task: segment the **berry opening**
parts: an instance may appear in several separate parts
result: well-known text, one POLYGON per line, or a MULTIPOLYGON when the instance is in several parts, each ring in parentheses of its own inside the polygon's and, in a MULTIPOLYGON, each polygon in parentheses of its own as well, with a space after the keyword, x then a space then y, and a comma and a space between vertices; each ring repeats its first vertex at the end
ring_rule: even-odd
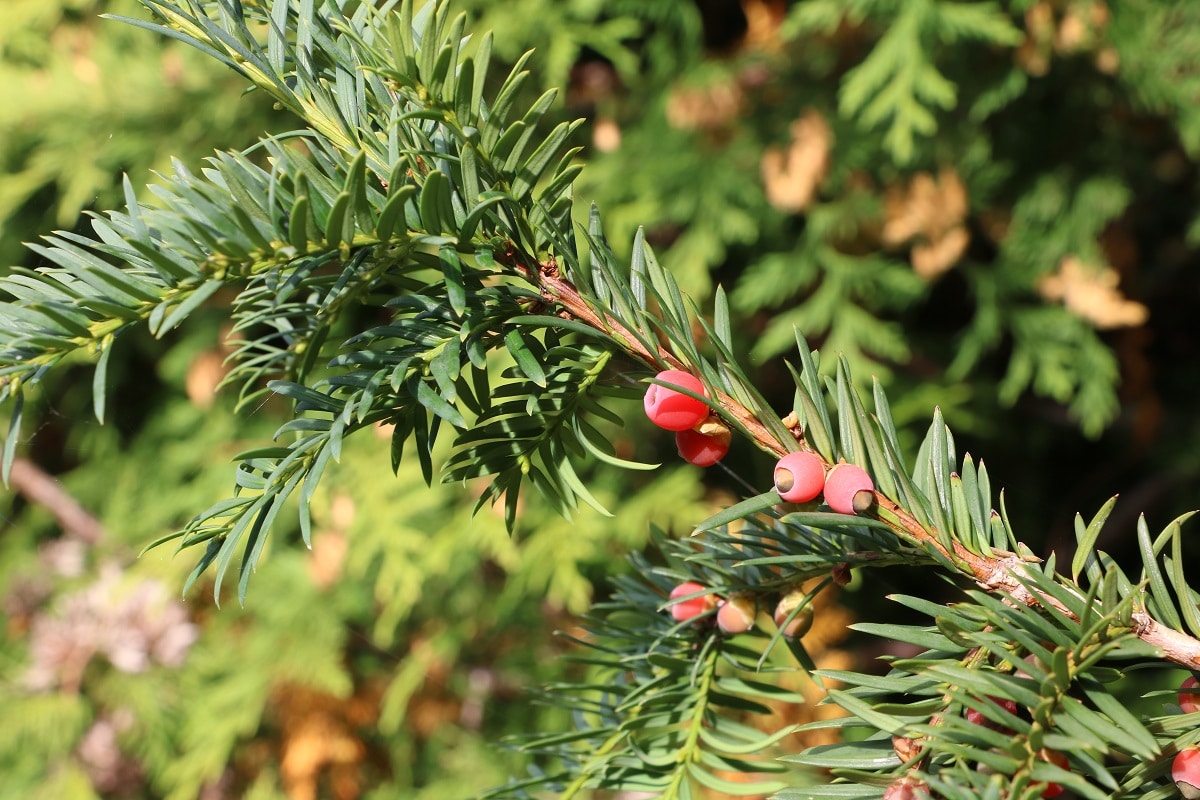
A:
POLYGON ((874 501, 873 493, 874 485, 866 471, 854 464, 842 463, 833 467, 826 479, 824 489, 825 502, 837 513, 852 515, 869 509, 874 501), (860 500, 859 493, 867 493, 860 500))
POLYGON ((825 477, 823 462, 815 454, 807 452, 794 452, 786 455, 779 460, 774 471, 774 480, 776 491, 785 502, 801 503, 808 502, 819 496, 824 489, 825 477))

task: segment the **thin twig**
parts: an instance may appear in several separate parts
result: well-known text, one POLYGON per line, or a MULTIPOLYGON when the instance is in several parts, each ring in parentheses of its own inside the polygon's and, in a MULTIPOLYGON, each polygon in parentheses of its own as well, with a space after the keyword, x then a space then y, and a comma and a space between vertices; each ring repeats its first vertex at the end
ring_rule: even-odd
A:
POLYGON ((103 525, 68 493, 61 483, 27 458, 17 457, 12 464, 9 484, 30 502, 45 508, 54 516, 60 526, 67 535, 92 545, 96 544, 104 535, 103 525))

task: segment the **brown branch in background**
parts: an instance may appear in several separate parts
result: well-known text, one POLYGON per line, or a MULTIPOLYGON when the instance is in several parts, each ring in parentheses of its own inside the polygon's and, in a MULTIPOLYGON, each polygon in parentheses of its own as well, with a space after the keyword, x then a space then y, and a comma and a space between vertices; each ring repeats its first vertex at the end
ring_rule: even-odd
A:
POLYGON ((28 459, 17 457, 12 464, 9 484, 31 503, 44 507, 50 512, 67 535, 92 545, 96 544, 104 535, 104 529, 100 522, 93 516, 67 492, 60 482, 28 459))
MULTIPOLYGON (((875 491, 873 516, 908 538, 924 543, 957 564, 983 588, 1007 593, 1014 601, 1033 606, 1049 606, 1073 619, 1075 615, 1054 598, 1030 591, 1019 581, 1019 575, 1026 567, 1023 559, 1008 552, 977 554, 955 541, 950 552, 938 539, 936 531, 926 529, 897 503, 875 491)), ((665 363, 671 368, 686 369, 686 365, 660 345, 652 354, 627 327, 607 313, 594 310, 582 297, 573 283, 560 275, 556 264, 549 262, 536 270, 525 265, 510 261, 525 277, 538 287, 545 302, 561 307, 563 315, 588 325, 610 337, 630 355, 655 370, 665 363)), ((1142 640, 1161 650, 1164 658, 1189 668, 1200 669, 1200 640, 1161 624, 1144 613, 1134 613, 1132 632, 1142 640)), ((750 410, 726 393, 718 391, 716 401, 729 416, 743 425, 762 449, 782 456, 788 451, 750 410)), ((802 433, 798 426, 788 425, 802 443, 802 433)))

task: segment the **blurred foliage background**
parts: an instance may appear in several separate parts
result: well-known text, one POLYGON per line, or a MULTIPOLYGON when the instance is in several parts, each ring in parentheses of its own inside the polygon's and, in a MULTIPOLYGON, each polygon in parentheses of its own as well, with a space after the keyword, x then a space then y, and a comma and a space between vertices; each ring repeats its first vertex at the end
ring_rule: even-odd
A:
MULTIPOLYGON (((731 292, 737 333, 767 395, 791 403, 780 355, 791 346, 794 325, 828 352, 845 352, 859 375, 884 379, 906 436, 915 442, 934 403, 1004 487, 1017 531, 1044 553, 1067 545, 1071 517, 1123 492, 1111 530, 1129 530, 1138 511, 1161 523, 1200 502, 1200 415, 1196 415, 1200 120, 1200 8, 1187 0, 1009 0, 1005 2, 850 0, 462 0, 475 28, 495 30, 497 53, 510 63, 532 46, 536 84, 562 87, 560 115, 587 117, 580 209, 600 205, 613 243, 629 242, 639 224, 688 291, 702 304, 719 282, 731 292)), ((518 771, 514 756, 495 745, 506 734, 553 727, 553 712, 530 701, 537 686, 579 669, 553 630, 568 629, 655 525, 676 534, 767 475, 765 460, 735 450, 723 471, 670 466, 651 473, 593 472, 593 490, 617 517, 585 512, 566 522, 530 501, 514 540, 487 509, 471 518, 472 486, 424 486, 414 458, 388 473, 388 434, 352 444, 317 496, 311 552, 280 536, 245 606, 215 607, 204 587, 178 599, 190 561, 143 548, 227 491, 230 455, 268 440, 278 420, 271 401, 239 415, 219 392, 227 322, 215 311, 163 343, 146 337, 117 350, 109 371, 111 424, 94 423, 87 370, 60 370, 41 391, 0 514, 0 593, 6 620, 0 644, 0 790, 6 796, 73 798, 440 798, 472 795, 518 771)), ((29 268, 40 262, 19 244, 124 200, 123 173, 137 194, 176 158, 197 169, 215 149, 250 147, 261 133, 287 131, 292 122, 200 54, 98 14, 144 15, 134 0, 6 0, 0 44, 0 263, 29 268)), ((851 587, 805 639, 820 665, 860 667, 875 655, 845 637, 849 616, 880 612, 881 596, 851 587)), ((672 444, 630 413, 621 454, 673 465, 672 444)), ((823 712, 808 707, 779 709, 789 722, 823 712)))

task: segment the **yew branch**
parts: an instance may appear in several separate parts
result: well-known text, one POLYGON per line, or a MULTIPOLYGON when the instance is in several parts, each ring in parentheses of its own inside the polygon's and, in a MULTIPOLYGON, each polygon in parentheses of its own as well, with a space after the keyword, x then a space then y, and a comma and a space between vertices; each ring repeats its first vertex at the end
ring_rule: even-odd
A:
MULTIPOLYGON (((1002 592, 1013 601, 1032 606, 1051 607, 1074 620, 1078 618, 1054 598, 1028 589, 1019 577, 1028 562, 1012 553, 995 551, 983 554, 973 552, 960 542, 954 541, 949 549, 939 540, 937 531, 923 526, 902 507, 879 492, 874 492, 874 503, 867 513, 886 524, 904 538, 923 544, 946 558, 981 587, 994 592, 1002 592)), ((560 274, 556 264, 549 262, 536 269, 513 263, 539 290, 545 302, 559 307, 563 315, 587 325, 606 335, 628 355, 652 369, 670 368, 687 369, 686 365, 661 345, 652 352, 621 321, 604 311, 597 311, 586 301, 572 282, 560 274)), ((1143 612, 1134 613, 1131 629, 1140 639, 1159 649, 1165 659, 1189 668, 1200 668, 1200 640, 1164 625, 1143 612)), ((714 399, 729 418, 738 422, 750 433, 756 445, 764 451, 782 456, 789 450, 752 412, 730 395, 718 390, 714 399)), ((808 448, 799 425, 793 419, 784 421, 802 447, 808 448)), ((1060 576, 1059 580, 1072 591, 1084 594, 1074 583, 1060 576)))

